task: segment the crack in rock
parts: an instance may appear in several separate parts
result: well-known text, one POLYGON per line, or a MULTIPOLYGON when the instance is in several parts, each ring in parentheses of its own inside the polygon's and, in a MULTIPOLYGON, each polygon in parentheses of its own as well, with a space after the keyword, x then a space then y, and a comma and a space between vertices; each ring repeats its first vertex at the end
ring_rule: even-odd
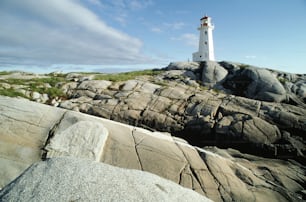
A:
POLYGON ((137 145, 135 136, 134 132, 136 131, 136 128, 134 127, 131 132, 131 136, 132 136, 134 142, 134 146, 138 162, 139 162, 140 168, 143 172, 143 167, 139 153, 137 147, 140 143, 138 143, 137 145))

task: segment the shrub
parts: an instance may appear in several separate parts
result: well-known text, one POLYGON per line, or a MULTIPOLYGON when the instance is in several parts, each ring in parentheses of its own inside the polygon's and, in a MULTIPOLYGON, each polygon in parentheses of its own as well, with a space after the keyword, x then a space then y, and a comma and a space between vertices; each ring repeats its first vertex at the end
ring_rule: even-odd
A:
POLYGON ((12 73, 7 71, 6 71, 2 71, 1 70, 0 75, 8 75, 12 73))
POLYGON ((240 69, 244 69, 250 66, 245 64, 244 64, 240 64, 242 65, 239 65, 240 69))
POLYGON ((279 82, 284 85, 286 82, 289 82, 289 80, 285 78, 281 77, 278 77, 279 82))
POLYGON ((134 79, 138 76, 154 76, 159 74, 163 71, 161 70, 143 70, 141 71, 136 71, 120 73, 110 74, 106 74, 96 75, 95 78, 97 80, 108 80, 114 82, 122 81, 126 81, 129 80, 134 79))

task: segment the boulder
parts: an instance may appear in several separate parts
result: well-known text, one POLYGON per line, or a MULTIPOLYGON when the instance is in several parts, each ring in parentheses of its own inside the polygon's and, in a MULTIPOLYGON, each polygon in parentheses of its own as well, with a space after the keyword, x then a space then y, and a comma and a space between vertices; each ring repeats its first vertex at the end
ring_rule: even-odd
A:
POLYGON ((201 64, 203 69, 202 72, 202 81, 203 85, 211 87, 213 87, 218 83, 222 81, 227 75, 228 73, 229 72, 216 62, 212 61, 207 61, 201 64))
POLYGON ((108 137, 108 131, 102 124, 93 121, 79 120, 72 116, 68 112, 63 120, 53 130, 51 135, 53 136, 48 143, 44 148, 46 153, 45 157, 48 158, 60 156, 72 156, 80 158, 85 158, 90 159, 95 161, 99 161, 102 155, 104 146, 106 141, 108 137))
POLYGON ((200 64, 197 62, 172 62, 166 67, 164 68, 167 70, 195 70, 199 68, 200 64))
POLYGON ((39 93, 34 91, 34 93, 33 91, 31 96, 33 100, 39 100, 41 98, 41 94, 39 93))
POLYGON ((109 86, 110 86, 112 82, 103 80, 91 80, 87 81, 88 80, 81 82, 77 87, 77 89, 84 90, 88 90, 94 92, 101 92, 101 90, 105 89, 109 86))
POLYGON ((225 80, 222 85, 226 88, 232 90, 233 94, 243 96, 254 99, 263 101, 276 102, 281 102, 286 100, 287 96, 286 90, 273 73, 266 69, 253 67, 250 66, 244 67, 239 70, 235 71, 229 76, 225 80))
POLYGON ((0 201, 18 201, 22 199, 24 201, 204 201, 212 201, 207 198, 191 190, 182 187, 170 181, 149 173, 119 168, 101 163, 92 162, 92 161, 73 158, 53 158, 46 161, 34 164, 28 169, 18 178, 6 187, 0 193, 0 201))

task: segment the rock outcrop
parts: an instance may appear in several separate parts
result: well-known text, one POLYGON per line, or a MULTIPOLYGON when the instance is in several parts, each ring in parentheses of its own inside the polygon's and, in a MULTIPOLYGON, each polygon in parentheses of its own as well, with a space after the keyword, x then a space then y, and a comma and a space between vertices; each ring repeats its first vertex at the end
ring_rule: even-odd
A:
MULTIPOLYGON (((162 132, 153 132, 140 128, 80 113, 52 107, 20 99, 16 99, 0 96, 0 118, 1 122, 0 141, 0 159, 1 163, 0 182, 1 187, 5 186, 20 174, 33 163, 50 158, 46 163, 36 164, 14 182, 0 192, 1 197, 11 196, 15 197, 18 190, 25 188, 24 184, 29 176, 33 175, 33 186, 26 187, 26 193, 37 193, 38 198, 40 187, 34 185, 41 180, 40 174, 36 174, 36 169, 46 171, 47 180, 41 182, 46 187, 51 179, 57 186, 57 178, 51 176, 60 175, 64 166, 60 166, 64 160, 60 160, 58 165, 52 158, 65 157, 75 157, 89 160, 87 172, 83 172, 76 168, 81 160, 72 161, 66 165, 68 171, 61 174, 72 176, 71 180, 88 179, 103 179, 98 172, 92 172, 91 166, 100 167, 99 163, 91 163, 92 161, 101 162, 123 168, 140 170, 152 173, 193 190, 215 201, 243 201, 247 200, 260 201, 266 200, 271 201, 300 201, 306 198, 304 187, 306 179, 304 166, 292 160, 288 161, 262 158, 244 154, 232 149, 224 150, 213 147, 200 148, 192 146, 183 140, 162 132), (70 171, 68 166, 72 166, 70 171), (61 168, 61 172, 56 170, 61 168)), ((156 197, 176 197, 168 194, 171 189, 165 185, 156 186, 154 181, 148 184, 151 191, 156 191, 156 197)), ((67 198, 73 193, 72 187, 68 187, 67 198)), ((84 186, 78 184, 79 188, 89 188, 85 182, 84 186)), ((112 186, 109 191, 116 192, 116 187, 112 186)), ((270 138, 276 138, 279 133, 275 133, 270 138)), ((111 172, 108 166, 100 165, 111 172)), ((261 141, 262 135, 255 141, 261 141)), ((123 181, 123 187, 125 177, 120 177, 123 181)), ((66 177, 60 177, 61 182, 66 177)), ((65 187, 68 182, 62 182, 65 187)), ((251 109, 245 108, 245 112, 251 109)), ((161 108, 160 104, 155 106, 161 108)), ((125 171, 129 173, 135 171, 125 171)), ((93 190, 97 189, 93 185, 93 190)), ((176 189, 179 193, 181 189, 176 189)))
POLYGON ((306 78, 306 74, 295 74, 277 71, 265 68, 261 68, 244 64, 223 61, 221 62, 208 61, 195 65, 194 62, 186 63, 188 62, 181 62, 171 63, 164 69, 170 72, 176 69, 176 77, 181 76, 186 77, 185 80, 188 80, 190 74, 194 74, 198 77, 193 77, 205 86, 214 89, 223 91, 227 93, 262 101, 290 103, 288 104, 299 105, 305 107, 306 93, 305 95, 306 78), (187 70, 189 74, 185 74, 187 70))
POLYGON ((119 168, 105 164, 74 158, 69 158, 55 158, 34 164, 19 177, 0 192, 0 201, 7 201, 40 201, 106 201, 189 201, 200 201, 207 202, 212 201, 205 197, 189 189, 184 188, 168 180, 163 179, 155 175, 148 173, 138 171, 119 168))
POLYGON ((231 90, 234 94, 239 95, 258 100, 274 102, 281 102, 286 100, 287 94, 284 87, 273 73, 267 70, 253 67, 246 67, 239 70, 234 73, 227 78, 223 85, 226 88, 231 90))
POLYGON ((207 86, 211 88, 218 88, 218 85, 216 84, 222 83, 222 80, 227 76, 228 72, 228 71, 219 64, 213 61, 208 61, 204 63, 203 62, 202 69, 203 67, 202 76, 202 82, 204 86, 207 86))
POLYGON ((167 72, 160 75, 166 83, 160 83, 142 78, 120 82, 95 81, 88 81, 69 83, 64 86, 65 91, 70 98, 60 103, 59 107, 83 112, 89 114, 153 130, 169 132, 176 136, 183 138, 193 145, 202 146, 213 145, 226 148, 234 148, 241 151, 267 157, 294 158, 302 161, 305 157, 306 109, 288 104, 267 102, 220 93, 197 86, 185 84, 183 78, 178 79, 183 82, 167 80, 167 72), (72 88, 66 86, 77 86, 72 88))
POLYGON ((158 131, 169 132, 173 135, 183 138, 193 145, 201 146, 218 146, 224 148, 233 148, 242 151, 266 157, 293 158, 301 162, 305 161, 306 145, 305 137, 306 129, 305 93, 306 75, 284 73, 237 63, 211 61, 202 63, 192 62, 181 62, 171 63, 162 71, 152 74, 125 79, 97 80, 110 78, 102 74, 92 74, 72 73, 68 74, 28 75, 13 74, 0 76, 0 94, 10 95, 10 89, 26 98, 39 102, 46 103, 63 108, 77 111, 149 129, 158 131), (15 79, 25 78, 24 82, 15 79), (46 80, 50 83, 42 83, 46 80))

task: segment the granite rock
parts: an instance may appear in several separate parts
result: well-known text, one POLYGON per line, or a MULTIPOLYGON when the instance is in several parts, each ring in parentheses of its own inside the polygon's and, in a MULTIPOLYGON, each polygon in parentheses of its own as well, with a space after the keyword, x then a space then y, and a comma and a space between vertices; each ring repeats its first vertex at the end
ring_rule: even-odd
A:
POLYGON ((67 158, 55 158, 34 164, 29 168, 19 177, 0 192, 0 200, 3 201, 90 201, 204 201, 212 201, 207 198, 191 190, 182 187, 170 181, 149 173, 119 168, 101 163, 93 162, 92 161, 65 157, 67 158))
MULTIPOLYGON (((197 192, 215 201, 242 201, 246 200, 293 201, 300 201, 305 199, 304 188, 305 180, 305 166, 291 160, 268 159, 240 153, 234 149, 223 150, 213 147, 197 148, 184 141, 161 132, 153 132, 137 127, 124 124, 101 118, 23 100, 4 97, 0 97, 1 114, 1 125, 5 130, 0 135, 1 143, 0 158, 2 167, 0 181, 2 187, 12 181, 34 162, 38 162, 48 157, 76 157, 89 160, 86 167, 79 169, 73 168, 64 170, 77 177, 58 177, 44 178, 49 184, 51 179, 58 185, 58 180, 72 179, 62 185, 71 184, 74 180, 90 178, 99 179, 102 175, 92 172, 91 165, 97 165, 91 161, 97 161, 123 168, 140 170, 154 174, 197 192), (77 174, 80 170, 85 171, 80 178, 77 174), (25 153, 26 149, 30 149, 34 152, 25 153)), ((36 180, 41 181, 40 175, 30 171, 42 165, 44 171, 54 173, 66 175, 63 171, 64 165, 50 170, 51 164, 43 163, 30 168, 26 173, 30 173, 34 191, 30 186, 26 187, 22 186, 17 189, 29 190, 36 197, 43 197, 39 190, 40 186, 35 186, 36 180), (60 168, 62 172, 55 170, 60 168)), ((14 184, 26 183, 26 175, 22 175, 1 191, 1 197, 17 197, 14 184)), ((217 113, 212 106, 210 111, 202 111, 198 116, 217 113)), ((58 193, 51 189, 48 193, 55 196, 66 189, 61 188, 58 193)), ((66 192, 60 197, 71 197, 70 192, 66 192)), ((112 186, 112 192, 118 192, 119 188, 112 186)), ((289 139, 292 138, 288 133, 282 135, 289 139)), ((262 135, 257 139, 269 138, 262 135)), ((68 190, 75 190, 71 185, 68 190)), ((155 197, 148 193, 147 197, 155 197)), ((277 133, 271 140, 278 137, 277 133)), ((239 122, 240 114, 236 116, 239 122)), ((69 160, 64 160, 69 166, 69 160)), ((200 99, 193 97, 193 101, 200 99)), ((46 162, 52 162, 52 158, 46 162)), ((70 163, 74 165, 75 160, 70 163)), ((220 116, 221 119, 227 116, 220 116)), ((291 140, 292 143, 298 143, 291 140)))

